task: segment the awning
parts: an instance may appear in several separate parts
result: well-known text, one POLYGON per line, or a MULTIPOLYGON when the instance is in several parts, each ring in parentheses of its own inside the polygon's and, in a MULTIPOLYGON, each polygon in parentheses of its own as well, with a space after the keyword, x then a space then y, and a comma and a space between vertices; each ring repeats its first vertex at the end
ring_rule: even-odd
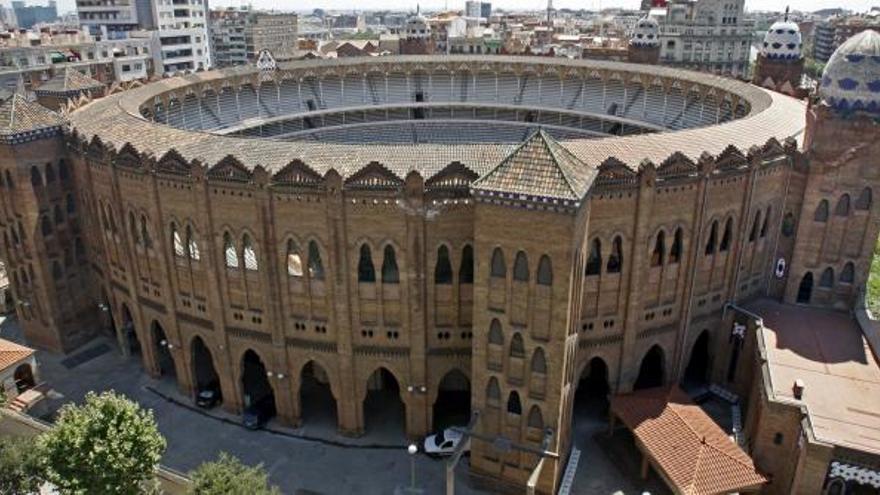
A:
POLYGON ((635 436, 638 449, 675 494, 702 495, 755 491, 768 481, 757 471, 751 458, 697 405, 677 385, 655 388, 614 396, 611 401, 611 413, 622 421, 635 436))

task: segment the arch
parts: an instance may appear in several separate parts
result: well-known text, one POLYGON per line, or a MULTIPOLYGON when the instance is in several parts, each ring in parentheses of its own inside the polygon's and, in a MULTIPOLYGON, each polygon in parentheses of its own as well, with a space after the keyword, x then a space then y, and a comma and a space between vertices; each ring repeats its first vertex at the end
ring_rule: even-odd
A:
POLYGON ((549 256, 545 254, 539 260, 537 276, 537 285, 551 286, 553 282, 553 278, 552 265, 549 256))
POLYGON ((798 290, 796 301, 798 303, 809 304, 811 300, 813 285, 813 276, 812 272, 806 272, 803 276, 799 285, 798 290))
POLYGON ((529 282, 529 269, 527 256, 524 251, 521 250, 516 253, 513 277, 515 281, 525 282, 529 282))
POLYGON ((639 373, 632 390, 638 390, 642 389, 662 386, 665 380, 665 357, 662 348, 658 345, 653 345, 644 356, 641 362, 639 373))
POLYGON ((612 248, 606 264, 606 273, 620 273, 623 266, 623 258, 622 237, 618 235, 614 237, 612 244, 612 248))
POLYGON ((187 225, 185 231, 186 239, 187 253, 190 259, 197 261, 200 259, 200 252, 197 240, 191 225, 187 225))
POLYGON ((332 432, 338 426, 338 408, 336 399, 334 395, 329 375, 324 367, 314 360, 310 360, 301 368, 300 377, 299 402, 301 407, 301 418, 305 424, 321 426, 332 432))
POLYGON ((781 229, 783 236, 787 237, 791 237, 794 233, 795 226, 794 215, 790 212, 785 214, 782 222, 781 229))
POLYGON ((469 245, 465 245, 462 250, 462 257, 459 269, 459 284, 472 284, 474 280, 474 263, 473 248, 469 245))
POLYGON ((872 202, 872 189, 869 187, 865 187, 861 192, 855 203, 855 210, 869 210, 871 206, 872 202))
POLYGON ((718 229, 718 220, 713 220, 710 227, 710 232, 705 248, 705 255, 712 255, 715 253, 717 245, 718 229))
POLYGON ((503 333, 501 325, 497 318, 493 318, 490 324, 490 328, 488 338, 488 342, 491 344, 503 345, 504 343, 503 333))
POLYGON ((394 248, 389 244, 385 246, 383 253, 382 276, 382 284, 398 284, 400 279, 399 275, 399 271, 394 248))
POLYGON ((451 284, 453 276, 451 262, 449 256, 449 250, 444 244, 438 247, 437 256, 434 273, 434 284, 451 284))
POLYGON ((540 409, 537 405, 533 405, 530 410, 528 417, 527 422, 528 427, 533 429, 542 430, 544 426, 543 417, 540 409))
POLYGON ((41 233, 44 236, 48 236, 52 235, 52 224, 50 219, 48 215, 43 215, 40 217, 41 233))
POLYGON ((31 177, 31 182, 32 186, 37 187, 43 187, 43 180, 41 172, 37 166, 32 166, 30 171, 31 177))
POLYGON ((132 356, 136 356, 140 354, 142 348, 139 336, 136 330, 134 322, 129 308, 127 304, 123 302, 121 305, 121 313, 122 331, 125 337, 129 351, 132 356))
POLYGON ((510 391, 507 402, 507 410, 508 414, 522 415, 522 406, 519 394, 517 391, 510 391))
POLYGON ((650 265, 653 267, 658 267, 663 265, 665 261, 666 246, 665 243, 665 230, 660 230, 657 234, 655 239, 654 248, 652 252, 651 261, 650 265))
POLYGON ((772 207, 768 205, 763 221, 759 236, 761 238, 765 238, 768 231, 769 221, 772 211, 772 207))
POLYGON ((827 267, 822 273, 820 279, 819 286, 823 288, 832 288, 834 283, 834 269, 831 267, 827 267))
POLYGON ((22 363, 14 370, 13 377, 18 394, 36 386, 36 382, 33 371, 30 363, 22 363))
POLYGON ((153 320, 151 327, 152 340, 154 348, 155 360, 156 369, 160 376, 167 376, 176 377, 176 370, 174 364, 174 360, 171 351, 173 345, 168 339, 163 327, 157 320, 153 320))
POLYGON ((359 250, 358 273, 358 283, 373 283, 376 281, 375 270, 372 259, 371 250, 368 244, 363 243, 359 250))
POLYGON ((288 239, 287 243, 286 264, 288 276, 295 277, 301 277, 304 275, 302 259, 298 245, 293 239, 288 239))
POLYGON ((496 377, 493 376, 489 378, 486 389, 486 399, 488 407, 500 408, 500 404, 501 392, 500 388, 499 383, 496 377))
POLYGON ((229 232, 225 232, 223 237, 224 247, 224 252, 225 264, 227 268, 233 268, 235 269, 239 268, 239 260, 236 248, 229 232))
POLYGON ((699 335, 691 348, 691 352, 688 363, 685 370, 683 382, 686 387, 691 385, 695 386, 704 385, 707 383, 710 366, 710 335, 708 330, 703 330, 699 335))
POLYGON ((379 367, 368 378, 366 387, 367 391, 363 401, 364 423, 367 432, 380 431, 384 434, 394 434, 399 435, 405 432, 406 407, 401 396, 401 388, 399 382, 392 372, 384 367, 379 367))
POLYGON ((601 247, 601 240, 595 237, 590 244, 590 249, 585 268, 585 276, 592 276, 599 275, 601 271, 602 260, 601 247))
POLYGON ((222 397, 219 378, 214 365, 213 355, 200 336, 195 336, 190 342, 191 371, 194 379, 195 391, 198 400, 212 400, 216 403, 222 403, 222 397))
POLYGON ((176 257, 183 257, 186 255, 185 246, 178 229, 176 223, 172 222, 171 225, 171 234, 173 246, 173 252, 176 257))
POLYGON ((719 247, 719 252, 724 252, 728 251, 731 245, 733 234, 733 217, 728 217, 725 223, 724 231, 719 247))
POLYGON ((493 251, 491 262, 490 276, 498 278, 506 278, 506 263, 504 257, 503 251, 499 248, 496 247, 493 251))
POLYGON ((835 210, 835 216, 848 216, 850 211, 850 195, 845 192, 839 199, 836 205, 835 210))
POLYGON ((826 222, 828 218, 829 210, 829 204, 826 199, 822 199, 819 203, 814 213, 814 221, 821 222, 826 222))
POLYGON ((251 271, 257 271, 259 267, 257 257, 253 243, 249 234, 245 233, 242 237, 242 250, 245 269, 251 271))
POLYGON ((319 247, 315 240, 310 240, 308 247, 308 265, 310 278, 314 280, 324 280, 325 274, 319 247))
POLYGON ((45 173, 44 175, 46 184, 54 183, 56 178, 55 174, 54 169, 51 163, 47 163, 45 167, 45 173))
POLYGON ((757 239, 759 231, 761 220, 761 212, 759 209, 755 214, 754 219, 748 238, 748 242, 753 242, 757 239))
POLYGON ((243 354, 240 362, 242 399, 244 418, 247 426, 256 428, 276 415, 274 391, 269 381, 268 372, 264 363, 259 354, 252 349, 248 349, 243 354))
POLYGON ((847 262, 841 272, 840 277, 840 283, 851 284, 854 282, 854 262, 847 262))
POLYGON ((439 382, 437 396, 433 405, 433 431, 441 431, 450 426, 456 425, 461 426, 467 425, 471 415, 471 383, 466 374, 457 368, 453 368, 446 373, 439 382))
POLYGON ((674 264, 680 262, 683 252, 683 231, 681 227, 677 227, 674 233, 673 243, 669 255, 669 263, 674 264))
POLYGON ((510 357, 519 358, 525 358, 525 351, 523 339, 520 333, 514 333, 511 341, 509 353, 510 357))

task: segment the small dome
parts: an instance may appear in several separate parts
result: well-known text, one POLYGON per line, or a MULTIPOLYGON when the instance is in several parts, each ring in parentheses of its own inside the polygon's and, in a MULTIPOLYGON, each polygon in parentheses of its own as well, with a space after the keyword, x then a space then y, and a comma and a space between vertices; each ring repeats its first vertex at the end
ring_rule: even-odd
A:
POLYGON ((880 114, 880 33, 873 30, 866 30, 848 39, 834 52, 825 68, 819 90, 820 96, 825 103, 843 111, 866 111, 880 114))
POLYGON ((773 24, 769 29, 765 35, 761 51, 767 58, 776 59, 783 59, 800 60, 802 53, 802 37, 799 27, 796 23, 789 21, 780 21, 773 24))
POLYGON ((659 37, 659 25, 657 21, 650 17, 646 16, 638 20, 633 30, 632 36, 630 40, 630 43, 635 46, 654 47, 659 46, 660 42, 659 37))

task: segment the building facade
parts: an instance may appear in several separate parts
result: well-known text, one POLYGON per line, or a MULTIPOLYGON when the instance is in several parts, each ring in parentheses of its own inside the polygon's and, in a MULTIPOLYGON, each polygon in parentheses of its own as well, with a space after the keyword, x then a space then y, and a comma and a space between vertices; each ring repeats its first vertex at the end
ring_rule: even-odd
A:
POLYGON ((261 50, 269 50, 276 59, 283 60, 291 59, 297 53, 298 23, 298 15, 229 9, 225 10, 211 11, 210 29, 214 61, 218 68, 254 62, 261 50))

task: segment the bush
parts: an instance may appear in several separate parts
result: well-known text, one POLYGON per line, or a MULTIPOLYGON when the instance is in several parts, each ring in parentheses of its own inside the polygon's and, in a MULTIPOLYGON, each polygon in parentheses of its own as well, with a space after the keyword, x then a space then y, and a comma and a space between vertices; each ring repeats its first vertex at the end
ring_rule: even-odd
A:
POLYGON ((218 460, 204 463, 191 473, 192 485, 189 492, 193 495, 280 495, 279 488, 269 485, 268 476, 261 464, 254 467, 244 465, 235 457, 222 451, 218 460))

